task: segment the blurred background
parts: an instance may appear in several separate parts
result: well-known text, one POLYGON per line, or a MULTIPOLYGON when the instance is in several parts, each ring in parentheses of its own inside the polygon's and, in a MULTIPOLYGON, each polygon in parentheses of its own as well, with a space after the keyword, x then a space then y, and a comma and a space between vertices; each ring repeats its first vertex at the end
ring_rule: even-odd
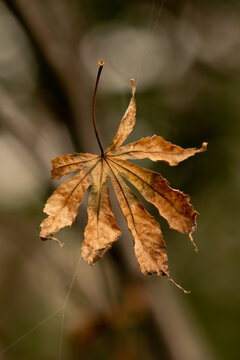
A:
POLYGON ((238 232, 240 175, 239 171, 240 109, 240 1, 167 0, 163 1, 81 0, 0 0, 0 249, 0 358, 6 360, 101 359, 152 360, 235 360, 239 358, 240 281, 240 245, 238 232), (87 194, 80 208, 76 224, 59 232, 59 239, 66 244, 62 249, 52 242, 41 242, 39 238, 39 225, 45 216, 42 211, 47 199, 60 182, 50 180, 51 158, 71 152, 99 152, 91 121, 91 105, 99 58, 104 58, 105 64, 98 92, 96 114, 99 133, 105 147, 110 142, 127 107, 131 94, 129 78, 136 78, 137 122, 128 142, 156 134, 183 147, 200 147, 203 141, 209 142, 208 151, 189 159, 175 167, 170 167, 165 164, 141 160, 137 163, 160 173, 169 180, 171 186, 191 195, 191 202, 200 214, 197 219, 198 227, 194 238, 199 248, 199 255, 195 254, 188 237, 171 230, 153 207, 145 203, 146 208, 160 223, 168 251, 170 272, 174 280, 191 291, 191 295, 186 295, 164 278, 145 277, 139 272, 129 233, 114 196, 110 198, 123 236, 93 268, 80 259, 80 249, 87 218, 87 194))

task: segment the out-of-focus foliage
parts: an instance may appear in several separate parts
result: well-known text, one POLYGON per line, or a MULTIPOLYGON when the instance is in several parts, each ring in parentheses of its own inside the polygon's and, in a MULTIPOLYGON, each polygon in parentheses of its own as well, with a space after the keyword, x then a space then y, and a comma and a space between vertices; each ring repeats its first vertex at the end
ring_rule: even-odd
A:
MULTIPOLYGON (((183 147, 192 147, 208 141, 209 151, 174 168, 161 164, 161 176, 169 179, 171 186, 192 194, 191 201, 200 213, 195 240, 199 248, 199 254, 195 255, 185 237, 170 230, 152 207, 146 204, 147 210, 160 221, 166 241, 169 257, 169 266, 173 277, 192 293, 188 297, 162 279, 154 278, 145 280, 138 274, 136 262, 132 262, 132 248, 126 226, 120 243, 113 246, 112 253, 93 268, 81 261, 65 309, 62 358, 73 359, 153 359, 201 360, 205 359, 234 360, 239 357, 239 339, 240 293, 238 276, 240 268, 240 247, 238 231, 239 206, 240 106, 240 10, 238 1, 141 1, 100 1, 54 0, 50 1, 0 0, 0 160, 1 164, 0 185, 1 248, 0 259, 0 356, 4 359, 56 359, 59 352, 62 309, 78 262, 86 219, 87 196, 83 201, 83 207, 75 226, 60 235, 66 246, 62 249, 50 243, 41 243, 38 237, 44 203, 56 185, 50 181, 50 160, 58 155, 77 151, 97 153, 98 149, 91 123, 91 105, 98 58, 104 58, 106 64, 100 86, 96 111, 100 136, 105 146, 111 140, 120 122, 119 109, 124 113, 129 97, 129 78, 135 78, 137 90, 137 120, 135 132, 129 136, 129 142, 155 133, 183 147)), ((113 196, 111 197, 118 224, 124 229, 123 221, 113 196)), ((159 172, 159 165, 143 160, 140 164, 159 172)))

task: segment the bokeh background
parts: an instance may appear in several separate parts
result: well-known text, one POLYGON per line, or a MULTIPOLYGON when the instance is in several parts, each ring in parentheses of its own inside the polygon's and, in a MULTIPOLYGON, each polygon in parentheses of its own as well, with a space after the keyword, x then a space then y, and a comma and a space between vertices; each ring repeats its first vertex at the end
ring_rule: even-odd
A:
POLYGON ((153 360, 235 360, 239 358, 240 281, 239 203, 240 115, 240 1, 167 0, 163 1, 81 0, 0 0, 0 219, 0 358, 6 360, 100 359, 153 360), (209 142, 208 151, 189 159, 175 167, 144 161, 138 163, 160 173, 170 181, 171 186, 191 195, 191 202, 199 213, 197 230, 194 238, 199 248, 199 255, 195 254, 187 237, 170 229, 154 208, 144 202, 145 207, 160 223, 167 246, 170 270, 173 278, 184 287, 191 290, 191 295, 185 295, 166 279, 141 276, 134 256, 131 238, 114 196, 111 201, 123 235, 108 253, 93 268, 80 259, 80 250, 86 220, 87 195, 80 207, 79 215, 75 224, 59 233, 59 239, 66 244, 62 249, 52 242, 41 242, 39 238, 39 225, 45 216, 42 211, 46 200, 59 183, 50 180, 51 158, 71 152, 99 152, 92 125, 91 114, 92 97, 99 58, 103 58, 105 63, 97 97, 97 123, 102 141, 105 146, 111 141, 131 96, 129 79, 135 77, 137 89, 137 122, 129 141, 156 134, 183 147, 200 147, 203 141, 209 142))

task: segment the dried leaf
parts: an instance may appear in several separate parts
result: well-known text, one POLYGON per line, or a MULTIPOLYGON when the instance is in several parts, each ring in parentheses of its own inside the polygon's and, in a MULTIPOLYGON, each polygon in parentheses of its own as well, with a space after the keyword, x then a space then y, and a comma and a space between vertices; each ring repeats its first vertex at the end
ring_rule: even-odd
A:
POLYGON ((111 150, 113 150, 120 147, 122 144, 127 138, 133 129, 134 126, 136 121, 136 105, 134 96, 135 94, 135 89, 134 80, 132 79, 131 78, 132 96, 129 105, 122 119, 119 127, 117 132, 112 141, 105 151, 105 155, 106 154, 111 150))
POLYGON ((91 172, 91 191, 88 204, 88 223, 85 230, 84 237, 84 241, 81 249, 83 258, 91 264, 98 260, 111 246, 113 242, 117 240, 121 233, 119 228, 116 224, 114 215, 111 207, 107 182, 108 175, 106 162, 102 160, 97 165, 91 172))
POLYGON ((165 244, 162 237, 159 225, 155 220, 144 208, 141 203, 136 197, 131 189, 126 184, 115 166, 112 164, 110 165, 112 172, 111 179, 121 210, 127 222, 128 227, 132 235, 134 242, 134 250, 140 266, 141 271, 145 274, 149 274, 168 275, 168 268, 166 264, 167 260, 167 256, 165 250, 165 244))
POLYGON ((194 148, 184 149, 178 146, 174 145, 169 142, 165 141, 162 137, 154 135, 152 138, 148 137, 121 147, 115 151, 112 149, 108 155, 114 156, 118 159, 140 159, 147 158, 153 161, 163 161, 167 162, 170 166, 178 165, 178 163, 194 155, 199 152, 205 151, 208 143, 203 143, 201 148, 199 149, 194 148))
POLYGON ((119 174, 135 186, 145 199, 153 204, 158 210, 161 216, 163 216, 168 222, 170 227, 175 229, 183 233, 190 232, 196 224, 195 223, 195 218, 197 214, 189 203, 189 196, 177 190, 173 190, 168 184, 166 180, 159 174, 143 168, 123 160, 112 160, 119 174))
POLYGON ((99 156, 88 154, 78 153, 80 154, 68 154, 64 156, 60 156, 52 160, 52 165, 51 178, 54 179, 59 179, 63 176, 68 174, 74 171, 79 170, 84 167, 84 165, 91 160, 99 158, 99 156))
POLYGON ((41 228, 40 237, 43 239, 50 238, 58 231, 62 228, 66 226, 70 226, 73 222, 77 216, 78 208, 82 200, 87 189, 91 184, 89 175, 100 160, 93 160, 82 166, 82 164, 79 165, 80 169, 78 173, 73 177, 61 185, 50 197, 47 202, 45 206, 44 211, 49 217, 42 221, 41 228))
MULTIPOLYGON (((60 186, 47 201, 44 211, 48 216, 41 224, 42 229, 40 235, 43 240, 49 239, 58 240, 53 237, 55 233, 63 227, 71 225, 76 217, 79 206, 88 187, 91 186, 91 190, 88 205, 88 222, 84 234, 84 241, 82 245, 82 257, 91 264, 95 262, 107 251, 120 235, 120 230, 116 224, 114 215, 111 207, 107 180, 110 176, 121 209, 133 238, 135 252, 142 274, 151 274, 166 275, 173 283, 168 270, 166 248, 159 225, 156 221, 145 209, 134 193, 128 186, 126 181, 130 182, 141 193, 144 198, 155 206, 159 212, 168 222, 169 226, 183 233, 188 233, 193 243, 192 234, 196 227, 196 217, 197 213, 189 202, 189 196, 171 188, 167 182, 161 175, 128 162, 125 160, 147 158, 154 161, 164 161, 173 166, 193 155, 206 150, 207 143, 203 143, 200 149, 193 148, 185 149, 167 142, 160 136, 147 137, 127 145, 121 146, 134 127, 136 112, 134 80, 131 80, 132 96, 130 103, 122 119, 117 132, 107 149, 103 151, 96 129, 96 124, 94 124, 96 136, 101 150, 101 155, 83 154, 70 154, 58 157, 52 161, 52 178, 59 178, 73 171, 80 170, 75 176, 60 186)), ((95 93, 100 75, 101 71, 99 71, 96 84, 95 93)), ((95 123, 95 113, 93 119, 95 123)))

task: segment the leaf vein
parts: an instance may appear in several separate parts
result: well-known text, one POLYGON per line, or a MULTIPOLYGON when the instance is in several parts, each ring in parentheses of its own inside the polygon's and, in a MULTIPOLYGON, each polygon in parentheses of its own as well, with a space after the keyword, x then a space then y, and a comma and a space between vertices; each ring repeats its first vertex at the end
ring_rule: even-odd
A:
MULTIPOLYGON (((117 163, 116 164, 124 169, 128 172, 132 174, 143 182, 148 186, 154 191, 158 193, 159 195, 160 196, 174 208, 178 213, 186 218, 188 218, 188 216, 186 215, 179 209, 168 199, 163 195, 156 189, 150 184, 143 179, 138 175, 125 167, 121 164, 120 163, 113 160, 110 161, 117 163)), ((175 190, 171 189, 174 191, 177 191, 175 190)), ((184 195, 183 192, 182 194, 184 195)), ((191 206, 190 203, 189 205, 191 206)))

